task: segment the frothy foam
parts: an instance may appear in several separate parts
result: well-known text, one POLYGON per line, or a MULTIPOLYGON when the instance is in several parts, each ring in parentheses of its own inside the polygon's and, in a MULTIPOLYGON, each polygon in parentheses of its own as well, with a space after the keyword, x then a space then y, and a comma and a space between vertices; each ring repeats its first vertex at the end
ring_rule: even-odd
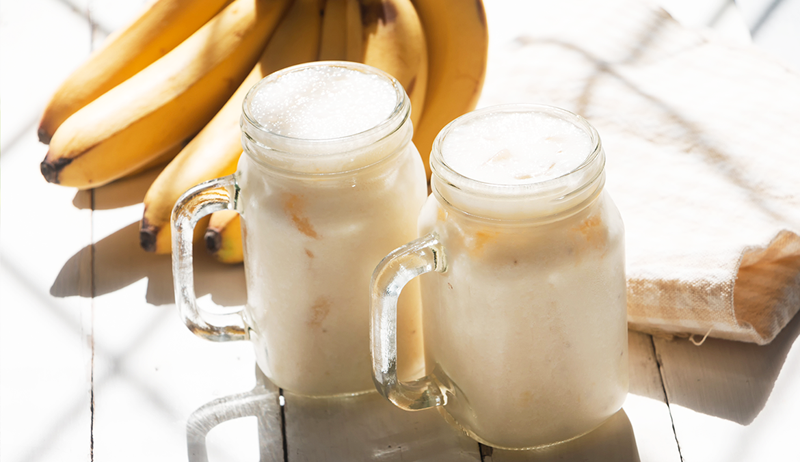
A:
POLYGON ((249 109, 252 117, 270 132, 288 137, 302 139, 333 139, 358 134, 374 127, 390 117, 398 103, 397 93, 391 81, 379 75, 373 75, 341 67, 311 67, 284 75, 267 85, 262 86, 252 98, 249 109))
POLYGON ((540 182, 567 174, 582 164, 592 152, 592 140, 584 130, 563 119, 542 113, 506 112, 486 114, 467 121, 455 127, 446 137, 441 149, 445 163, 462 175, 482 182, 498 184, 523 184, 540 182))

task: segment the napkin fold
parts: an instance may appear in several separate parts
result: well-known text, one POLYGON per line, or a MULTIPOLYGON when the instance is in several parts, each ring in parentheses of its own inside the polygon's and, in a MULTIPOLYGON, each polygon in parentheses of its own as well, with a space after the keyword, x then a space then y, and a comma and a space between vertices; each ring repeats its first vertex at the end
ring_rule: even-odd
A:
POLYGON ((582 115, 598 129, 607 155, 607 188, 620 209, 626 228, 629 327, 637 330, 666 335, 713 337, 765 344, 770 342, 800 308, 800 74, 753 46, 730 42, 702 31, 684 28, 657 6, 638 0, 572 0, 556 2, 530 2, 513 17, 491 19, 491 23, 505 26, 491 31, 490 61, 479 107, 505 103, 532 102, 556 105, 582 115))

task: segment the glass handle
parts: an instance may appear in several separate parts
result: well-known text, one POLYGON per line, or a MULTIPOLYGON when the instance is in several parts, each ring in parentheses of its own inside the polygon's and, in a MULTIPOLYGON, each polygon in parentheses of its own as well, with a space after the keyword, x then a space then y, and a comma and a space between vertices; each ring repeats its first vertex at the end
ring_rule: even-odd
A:
POLYGON ((400 382, 397 377, 397 301, 403 287, 412 279, 427 272, 435 271, 442 272, 446 271, 445 250, 434 232, 394 250, 378 264, 372 276, 370 304, 371 327, 370 334, 373 369, 373 379, 379 392, 397 406, 406 410, 418 410, 445 404, 446 398, 436 381, 429 376, 410 382, 400 382))
POLYGON ((234 174, 224 177, 204 182, 186 191, 180 198, 173 209, 171 218, 172 234, 172 262, 175 296, 181 318, 189 329, 198 336, 213 341, 244 340, 248 338, 248 332, 240 311, 223 315, 213 315, 218 323, 209 323, 198 308, 194 289, 193 256, 192 252, 194 228, 199 219, 213 212, 227 209, 236 210, 239 188, 234 174))

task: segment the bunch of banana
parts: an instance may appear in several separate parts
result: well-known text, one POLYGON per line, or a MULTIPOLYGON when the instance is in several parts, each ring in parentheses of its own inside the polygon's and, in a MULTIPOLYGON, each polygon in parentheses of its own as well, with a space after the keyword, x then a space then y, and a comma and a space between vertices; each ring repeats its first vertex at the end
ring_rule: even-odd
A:
POLYGON ((429 67, 428 84, 424 107, 419 123, 414 125, 415 131, 413 141, 422 155, 428 178, 431 174, 428 158, 434 139, 445 125, 476 107, 483 85, 487 61, 488 41, 488 31, 482 1, 454 0, 412 0, 427 35, 429 67))
POLYGON ((39 125, 38 134, 41 143, 49 143, 56 129, 70 116, 87 104, 148 66, 181 43, 221 10, 231 0, 171 0, 151 2, 134 21, 109 36, 99 49, 61 84, 45 109, 39 125))
MULTIPOLYGON (((253 66, 281 16, 289 0, 234 0, 173 49, 144 68, 77 110, 59 125, 50 140, 49 150, 41 166, 42 173, 49 182, 86 189, 99 186, 130 174, 194 135, 218 112, 253 66)), ((128 42, 118 38, 108 47, 119 45, 122 49, 109 51, 136 55, 138 51, 124 47, 128 42)), ((159 2, 173 2, 177 0, 159 0, 159 2)), ((61 105, 53 102, 52 107, 61 105)))
MULTIPOLYGON (((395 76, 410 96, 415 133, 414 140, 426 164, 434 137, 449 121, 475 108, 486 69, 488 37, 482 0, 156 0, 139 19, 115 35, 63 84, 51 101, 40 125, 40 139, 46 143, 52 133, 49 150, 41 171, 50 182, 90 189, 172 158, 151 186, 144 200, 145 210, 140 229, 141 246, 150 252, 167 253, 171 250, 170 213, 180 194, 199 182, 233 173, 242 151, 238 124, 243 100, 248 90, 264 76, 288 66, 316 60, 340 60, 366 63, 395 76)), ((205 239, 210 251, 222 262, 242 261, 239 215, 227 212, 212 215, 205 239)))
POLYGON ((250 88, 261 79, 273 72, 289 66, 315 60, 318 56, 320 31, 320 0, 294 0, 266 46, 258 62, 233 95, 218 113, 158 176, 144 198, 145 211, 140 228, 140 243, 145 250, 161 254, 170 252, 171 246, 170 215, 174 205, 182 193, 200 182, 234 173, 242 151, 239 121, 243 101, 250 88))

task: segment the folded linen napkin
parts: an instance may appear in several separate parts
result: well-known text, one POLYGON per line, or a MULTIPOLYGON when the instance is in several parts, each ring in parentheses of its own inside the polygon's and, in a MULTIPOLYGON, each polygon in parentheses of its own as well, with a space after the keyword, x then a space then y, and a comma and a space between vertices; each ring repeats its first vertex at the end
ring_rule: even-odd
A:
POLYGON ((800 308, 800 75, 752 46, 730 43, 702 32, 684 28, 657 6, 638 0, 591 1, 573 0, 556 2, 527 2, 511 17, 495 17, 487 4, 492 38, 487 76, 479 107, 511 102, 538 102, 562 107, 586 117, 599 131, 607 156, 607 188, 621 211, 626 227, 629 326, 635 330, 672 335, 700 335, 765 344, 770 342, 800 308))

